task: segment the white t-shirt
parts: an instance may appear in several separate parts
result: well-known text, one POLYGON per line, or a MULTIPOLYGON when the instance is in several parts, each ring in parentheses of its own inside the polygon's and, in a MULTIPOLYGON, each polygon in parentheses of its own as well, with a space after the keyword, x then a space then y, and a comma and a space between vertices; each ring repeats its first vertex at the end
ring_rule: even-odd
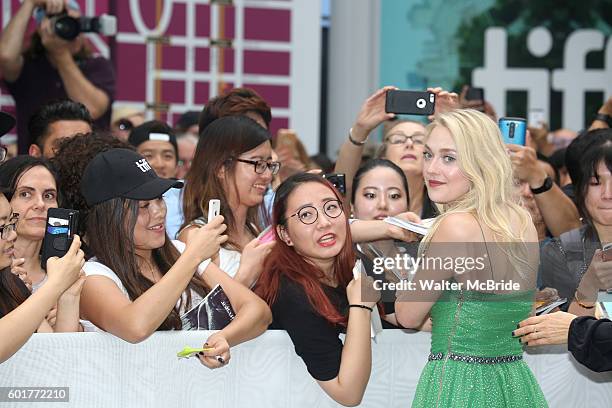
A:
MULTIPOLYGON (((103 276, 108 278, 113 281, 127 299, 131 300, 125 287, 115 272, 102 263, 96 261, 96 257, 84 263, 83 270, 86 276, 103 276)), ((80 320, 85 332, 86 331, 104 331, 87 320, 80 320)), ((181 298, 177 302, 177 308, 182 300, 182 306, 179 311, 179 315, 188 311, 186 303, 186 292, 182 292, 181 298)), ((191 303, 190 308, 199 303, 202 299, 202 297, 194 291, 190 289, 191 295, 191 303)), ((202 274, 211 261, 208 259, 199 264, 197 273, 202 274)), ((179 241, 172 240, 172 242, 179 252, 183 253, 185 249, 185 244, 179 241)))

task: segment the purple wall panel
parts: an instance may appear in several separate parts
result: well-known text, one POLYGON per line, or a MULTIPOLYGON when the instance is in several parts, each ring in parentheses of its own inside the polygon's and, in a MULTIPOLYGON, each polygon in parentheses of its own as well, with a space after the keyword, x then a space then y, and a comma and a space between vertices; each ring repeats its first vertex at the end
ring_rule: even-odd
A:
POLYGON ((161 47, 161 56, 162 63, 161 65, 162 69, 184 71, 186 68, 186 51, 185 47, 179 46, 173 46, 165 45, 161 47))
POLYGON ((139 101, 144 101, 146 96, 145 91, 146 82, 142 79, 146 78, 146 51, 144 45, 121 43, 117 44, 116 55, 117 59, 116 86, 116 94, 115 96, 117 100, 139 101))
POLYGON ((195 20, 196 36, 199 37, 210 37, 210 5, 196 5, 196 22, 195 20))
POLYGON ((209 99, 210 91, 210 84, 207 82, 195 82, 194 91, 194 102, 199 105, 205 105, 209 99))
POLYGON ((261 8, 245 8, 245 39, 252 40, 280 41, 285 42, 291 41, 291 14, 289 10, 260 9, 261 8))
POLYGON ((185 4, 179 4, 177 3, 173 5, 172 16, 166 33, 167 35, 186 36, 186 8, 185 4))
POLYGON ((185 81, 165 80, 161 80, 161 98, 163 102, 168 103, 183 103, 185 96, 185 81))
POLYGON ((289 52, 263 51, 244 51, 244 72, 250 74, 280 75, 285 76, 290 75, 290 58, 291 56, 289 52))
POLYGON ((261 95, 271 106, 276 107, 285 108, 289 107, 289 102, 290 96, 289 94, 290 90, 289 86, 283 85, 273 85, 253 84, 249 84, 245 83, 244 86, 249 87, 253 89, 261 95))
POLYGON ((195 67, 196 71, 206 72, 210 70, 210 48, 204 48, 196 47, 195 50, 195 67))

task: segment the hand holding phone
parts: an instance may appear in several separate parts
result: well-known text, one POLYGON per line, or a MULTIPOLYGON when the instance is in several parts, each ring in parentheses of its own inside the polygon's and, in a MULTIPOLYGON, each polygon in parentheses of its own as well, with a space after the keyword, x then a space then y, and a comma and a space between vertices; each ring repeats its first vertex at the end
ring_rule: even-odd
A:
POLYGON ((208 216, 207 221, 209 222, 215 217, 220 214, 220 200, 218 199, 212 199, 209 201, 208 208, 208 216))
MULTIPOLYGON (((60 258, 56 256, 50 257, 46 264, 46 270, 48 279, 46 284, 59 288, 62 294, 81 278, 83 278, 82 273, 82 269, 85 262, 85 256, 83 250, 80 249, 81 241, 79 235, 74 235, 70 246, 64 255, 60 258)), ((73 294, 78 296, 85 280, 81 280, 80 288, 78 284, 74 287, 73 294)))
POLYGON ((257 239, 261 243, 265 243, 275 241, 275 233, 272 227, 272 225, 266 227, 259 235, 257 239))
POLYGON ((78 218, 79 212, 71 209, 55 208, 49 208, 47 214, 47 218, 45 234, 43 241, 41 253, 41 265, 45 270, 48 259, 55 256, 61 258, 68 252, 78 225, 78 218))

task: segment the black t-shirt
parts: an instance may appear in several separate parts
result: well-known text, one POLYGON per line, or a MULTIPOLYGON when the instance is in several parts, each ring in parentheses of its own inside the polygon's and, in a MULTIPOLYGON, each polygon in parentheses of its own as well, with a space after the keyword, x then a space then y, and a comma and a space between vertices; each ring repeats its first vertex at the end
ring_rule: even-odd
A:
MULTIPOLYGON (((277 298, 271 308, 274 320, 269 329, 281 329, 287 331, 294 345, 296 353, 302 358, 311 376, 317 380, 322 381, 331 380, 338 376, 341 361, 342 343, 338 336, 346 330, 343 326, 330 324, 327 320, 317 313, 311 305, 302 286, 288 278, 282 277, 277 298)), ((348 302, 345 288, 341 286, 334 288, 322 284, 325 293, 332 303, 342 314, 346 314, 348 310, 348 302)))

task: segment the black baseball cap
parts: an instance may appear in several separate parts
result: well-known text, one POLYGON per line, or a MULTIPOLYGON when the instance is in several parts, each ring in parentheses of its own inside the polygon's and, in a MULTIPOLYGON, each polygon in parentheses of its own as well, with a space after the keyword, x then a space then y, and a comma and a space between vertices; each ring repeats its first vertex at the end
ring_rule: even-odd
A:
POLYGON ((128 149, 114 148, 98 154, 93 159, 86 167, 81 182, 81 191, 88 205, 92 206, 116 198, 125 198, 137 200, 151 200, 161 196, 170 188, 183 188, 183 183, 173 179, 165 179, 158 176, 147 161, 140 154, 128 149))
POLYGON ((0 111, 0 136, 1 136, 7 133, 14 127, 16 122, 14 117, 7 113, 3 112, 0 111))
POLYGON ((155 120, 151 120, 140 125, 132 129, 128 138, 128 142, 135 147, 137 147, 141 144, 148 141, 162 141, 170 143, 174 148, 177 159, 178 159, 178 148, 176 136, 170 126, 164 122, 155 120))

